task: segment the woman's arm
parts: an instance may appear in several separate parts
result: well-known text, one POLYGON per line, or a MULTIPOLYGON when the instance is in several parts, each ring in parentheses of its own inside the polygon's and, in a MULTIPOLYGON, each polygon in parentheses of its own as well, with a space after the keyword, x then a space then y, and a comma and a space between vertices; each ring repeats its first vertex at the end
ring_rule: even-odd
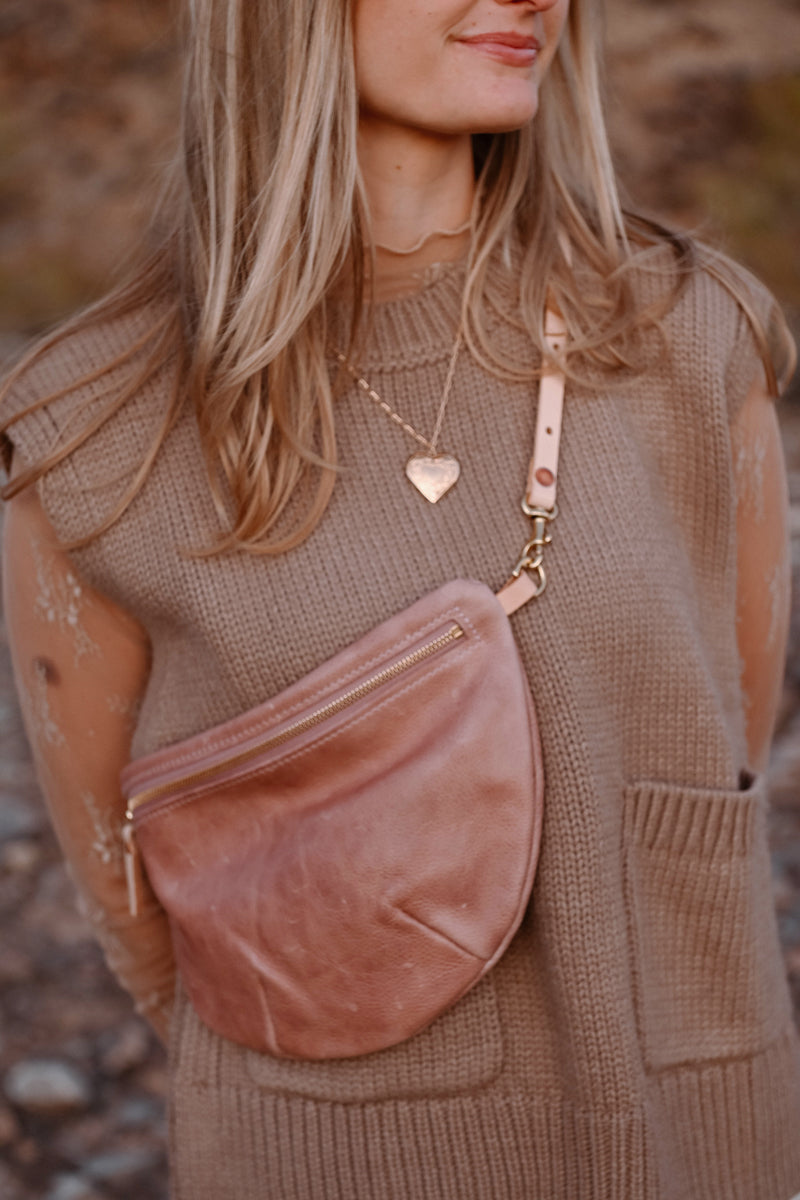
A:
POLYGON ((34 489, 29 488, 7 504, 4 522, 3 553, 4 610, 16 682, 37 773, 56 832, 85 909, 115 975, 135 999, 137 1008, 165 1036, 171 1004, 174 966, 167 919, 151 894, 135 920, 129 916, 119 834, 126 808, 119 786, 119 773, 128 760, 135 715, 149 674, 149 642, 139 623, 80 581, 67 555, 59 549, 34 489))
POLYGON ((747 739, 751 769, 758 773, 765 768, 782 688, 789 623, 791 572, 788 533, 788 495, 783 454, 774 403, 760 382, 753 385, 731 431, 737 499, 738 575, 737 598, 737 631, 745 709, 747 739))

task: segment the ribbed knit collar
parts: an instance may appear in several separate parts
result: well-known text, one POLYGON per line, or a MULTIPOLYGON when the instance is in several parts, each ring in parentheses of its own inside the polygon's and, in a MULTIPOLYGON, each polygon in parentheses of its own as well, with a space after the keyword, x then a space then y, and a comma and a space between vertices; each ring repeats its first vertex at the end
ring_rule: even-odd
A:
MULTIPOLYGON (((358 356, 358 365, 365 373, 379 369, 385 373, 449 359, 458 327, 467 271, 466 258, 453 262, 437 263, 428 267, 418 289, 400 297, 371 305, 365 317, 365 330, 358 356)), ((491 299, 507 310, 513 302, 510 274, 498 264, 491 273, 491 299)), ((342 338, 347 327, 347 306, 343 302, 331 307, 332 329, 342 338)), ((492 303, 487 306, 486 322, 489 329, 503 319, 492 303)))

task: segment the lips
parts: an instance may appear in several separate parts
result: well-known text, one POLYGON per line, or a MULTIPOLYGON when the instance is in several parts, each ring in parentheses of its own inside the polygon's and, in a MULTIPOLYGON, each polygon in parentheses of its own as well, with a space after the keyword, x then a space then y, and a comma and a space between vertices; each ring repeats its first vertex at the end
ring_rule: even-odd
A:
POLYGON ((459 42, 463 45, 481 52, 496 60, 512 66, 531 66, 541 49, 541 43, 534 37, 512 32, 494 31, 460 38, 459 42))
POLYGON ((492 32, 459 39, 463 42, 474 45, 491 44, 525 50, 540 51, 541 45, 535 37, 527 36, 512 32, 492 32))

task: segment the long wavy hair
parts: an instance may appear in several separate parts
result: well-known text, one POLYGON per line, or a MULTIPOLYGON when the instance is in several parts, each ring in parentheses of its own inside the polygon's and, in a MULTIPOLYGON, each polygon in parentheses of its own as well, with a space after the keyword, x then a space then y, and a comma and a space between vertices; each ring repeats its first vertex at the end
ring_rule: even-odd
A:
MULTIPOLYGON (((349 0, 186 0, 186 65, 179 152, 159 211, 157 248, 130 281, 44 339, 13 371, 4 390, 10 389, 36 358, 80 329, 137 311, 152 314, 137 342, 60 393, 39 397, 27 413, 130 362, 128 379, 84 425, 42 460, 15 475, 2 494, 9 499, 66 458, 135 395, 147 379, 168 368, 174 383, 156 434, 122 500, 100 526, 73 548, 104 532, 123 513, 145 482, 157 453, 186 404, 193 405, 223 532, 207 553, 235 549, 278 554, 306 539, 322 517, 336 481, 334 399, 342 380, 331 374, 327 360, 330 292, 346 271, 353 300, 349 350, 356 345, 368 296, 363 265, 369 254, 367 208, 357 160, 358 104, 349 0), (302 479, 312 481, 300 517, 287 529, 281 518, 302 479)), ((518 316, 541 352, 546 294, 565 316, 569 331, 570 361, 611 369, 635 366, 637 341, 659 314, 635 304, 629 276, 635 264, 664 262, 663 246, 671 247, 671 297, 702 256, 742 300, 726 269, 689 239, 621 209, 603 116, 600 73, 601 13, 597 0, 572 0, 563 40, 542 87, 538 117, 521 131, 474 138, 477 183, 463 307, 465 338, 474 356, 504 377, 519 377, 520 365, 504 360, 485 334, 484 314, 490 265, 497 254, 524 247, 514 266, 519 288, 518 316)), ((763 332, 751 312, 772 389, 777 386, 763 332)))

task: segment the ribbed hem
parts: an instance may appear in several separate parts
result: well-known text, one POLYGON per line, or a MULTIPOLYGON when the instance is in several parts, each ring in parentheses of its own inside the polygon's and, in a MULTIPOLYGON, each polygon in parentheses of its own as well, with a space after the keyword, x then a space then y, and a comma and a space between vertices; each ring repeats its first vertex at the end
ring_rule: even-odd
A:
POLYGON ((567 1103, 537 1103, 531 1096, 478 1086, 438 1097, 346 1103, 311 1098, 260 1086, 253 1077, 255 1055, 214 1035, 196 1018, 179 989, 176 1020, 171 1041, 172 1095, 170 1125, 173 1200, 393 1200, 661 1200, 643 1112, 586 1113, 567 1103))
POLYGON ((277 1095, 261 1096, 229 1086, 211 1094, 199 1090, 183 1099, 174 1123, 175 1146, 173 1200, 264 1200, 266 1196, 292 1200, 535 1200, 653 1200, 660 1195, 645 1144, 644 1122, 636 1118, 583 1114, 563 1105, 537 1111, 524 1097, 463 1097, 420 1103, 390 1102, 379 1105, 336 1105, 277 1095))
POLYGON ((546 1103, 532 1095, 505 1092, 499 1086, 428 1099, 354 1103, 323 1101, 259 1087, 252 1077, 250 1053, 217 1038, 190 1014, 172 1044, 173 1088, 171 1123, 173 1200, 473 1200, 788 1200, 800 1190, 800 1047, 793 1027, 757 1056, 702 1066, 685 1066, 648 1077, 640 1108, 618 1113, 582 1111, 566 1101, 546 1103))
POLYGON ((676 1130, 676 1152, 686 1171, 687 1196, 704 1200, 788 1200, 800 1190, 800 1048, 794 1026, 763 1053, 751 1059, 672 1071, 656 1078, 654 1086, 665 1112, 664 1126, 676 1130))

